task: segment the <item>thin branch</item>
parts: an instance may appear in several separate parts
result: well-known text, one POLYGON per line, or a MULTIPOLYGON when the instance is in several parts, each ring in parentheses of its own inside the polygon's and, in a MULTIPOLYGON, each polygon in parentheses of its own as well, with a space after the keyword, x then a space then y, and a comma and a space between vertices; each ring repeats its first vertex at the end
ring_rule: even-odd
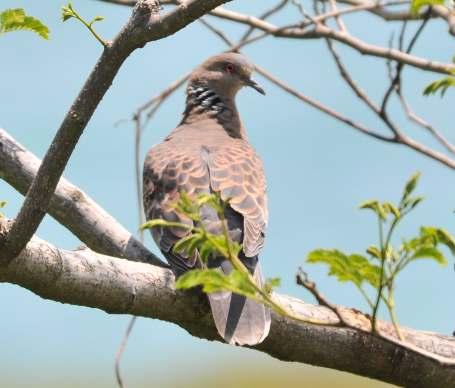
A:
MULTIPOLYGON (((391 64, 388 62, 389 76, 391 83, 388 93, 395 91, 406 114, 409 120, 428 131, 431 135, 451 153, 455 153, 455 146, 449 142, 447 138, 443 134, 414 112, 404 96, 402 83, 403 83, 401 75, 403 68, 404 67, 397 64, 395 71, 395 76, 392 75, 392 71, 391 64)), ((427 17, 415 34, 408 47, 407 51, 411 50, 416 41, 418 36, 422 31, 428 19, 427 17)), ((404 43, 404 39, 406 24, 404 22, 399 39, 399 49, 403 51, 404 43)))
POLYGON ((347 117, 319 102, 299 92, 285 83, 263 68, 256 65, 256 71, 277 86, 300 100, 330 116, 359 131, 362 133, 380 140, 388 142, 395 142, 394 138, 383 135, 370 129, 362 124, 355 121, 347 117))
POLYGON ((409 119, 410 120, 431 133, 435 137, 437 141, 445 147, 451 153, 455 154, 455 147, 443 134, 421 117, 414 112, 409 104, 405 98, 402 91, 402 85, 396 90, 396 91, 404 111, 409 119))
MULTIPOLYGON (((140 161, 141 132, 142 132, 140 115, 135 116, 135 137, 134 160, 134 170, 136 181, 137 207, 138 211, 138 221, 139 225, 145 224, 145 218, 142 197, 142 184, 141 180, 142 172, 141 174, 142 169, 140 161)), ((120 388, 125 388, 121 372, 121 362, 123 354, 136 321, 136 317, 130 318, 130 320, 114 359, 114 367, 116 379, 120 388)), ((142 228, 139 228, 139 234, 141 243, 144 243, 144 232, 142 228)))
POLYGON ((339 30, 343 32, 347 32, 347 29, 341 17, 337 7, 336 0, 329 0, 332 10, 333 11, 335 15, 335 19, 338 26, 339 30))
MULTIPOLYGON (((273 36, 282 38, 305 39, 331 38, 349 46, 356 50, 362 54, 384 58, 404 63, 417 68, 428 71, 445 74, 451 74, 455 69, 455 64, 437 62, 415 56, 397 50, 369 44, 343 31, 337 31, 320 24, 314 29, 309 29, 305 28, 314 23, 304 23, 300 26, 284 27, 279 27, 254 16, 248 15, 218 7, 210 12, 210 15, 250 26, 268 33, 273 36)), ((362 7, 351 11, 354 12, 364 9, 369 9, 373 10, 378 7, 381 7, 381 3, 376 4, 360 2, 355 1, 342 1, 362 7)), ((126 2, 119 0, 101 0, 124 5, 132 5, 131 1, 126 2)), ((177 1, 164 1, 163 4, 175 4, 177 1)), ((407 20, 408 18, 398 20, 407 20)), ((420 15, 417 19, 421 19, 420 15)))
MULTIPOLYGON (((404 145, 445 165, 450 168, 455 169, 455 160, 450 158, 444 154, 422 144, 416 141, 403 133, 390 119, 386 111, 378 108, 368 97, 352 79, 333 46, 328 41, 329 49, 341 73, 343 78, 364 103, 384 122, 394 135, 392 138, 389 138, 391 142, 404 145)), ((412 39, 409 50, 414 45, 416 40, 412 39)), ((422 28, 419 28, 418 33, 422 32, 422 28)))
POLYGON ((129 339, 131 333, 137 319, 134 315, 130 320, 115 357, 115 374, 117 382, 120 388, 125 388, 121 372, 121 367, 120 369, 121 361, 122 357, 129 339))
POLYGON ((364 90, 355 82, 347 70, 340 57, 335 49, 333 44, 331 40, 327 38, 326 42, 329 50, 337 66, 341 76, 358 97, 361 100, 374 112, 379 115, 381 111, 380 107, 375 103, 371 100, 364 90))
POLYGON ((313 29, 309 29, 296 27, 278 27, 255 17, 228 10, 221 8, 217 8, 209 14, 218 17, 254 27, 276 37, 286 38, 303 39, 330 38, 336 40, 349 46, 364 54, 389 59, 407 64, 414 67, 429 71, 446 74, 450 74, 455 69, 455 65, 442 63, 411 55, 397 50, 369 44, 343 31, 337 31, 318 23, 313 29))
MULTIPOLYGON (((384 114, 386 110, 387 104, 392 93, 396 89, 399 84, 401 80, 401 74, 404 67, 404 63, 398 62, 396 66, 395 76, 385 94, 381 106, 381 112, 384 114)), ((413 36, 405 52, 409 54, 423 31, 429 19, 427 16, 423 21, 413 36)), ((406 25, 404 22, 400 35, 399 39, 399 43, 400 49, 403 49, 404 36, 406 25)))
MULTIPOLYGON (((266 11, 261 15, 260 14, 259 19, 265 20, 277 13, 285 6, 286 6, 289 1, 290 0, 282 0, 279 2, 273 7, 266 11)), ((247 40, 252 33, 253 33, 255 29, 254 27, 251 27, 247 29, 247 31, 242 36, 239 41, 239 42, 243 42, 247 40)))
POLYGON ((318 290, 315 283, 309 279, 307 273, 300 268, 296 276, 296 283, 304 288, 310 292, 320 305, 326 307, 334 313, 337 317, 340 323, 345 327, 352 328, 356 329, 356 327, 347 322, 339 310, 338 307, 329 302, 318 290))

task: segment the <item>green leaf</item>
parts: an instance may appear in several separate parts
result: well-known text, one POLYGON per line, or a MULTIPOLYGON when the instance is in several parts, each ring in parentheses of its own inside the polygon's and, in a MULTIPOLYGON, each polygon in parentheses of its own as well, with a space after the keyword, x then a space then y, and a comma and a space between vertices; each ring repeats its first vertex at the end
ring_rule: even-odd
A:
POLYGON ((174 244, 173 248, 173 252, 185 254, 191 257, 194 255, 195 251, 198 247, 199 245, 203 243, 203 239, 200 234, 191 234, 187 236, 182 238, 174 244))
POLYGON ((412 210, 413 209, 421 202, 425 199, 423 196, 418 196, 420 197, 413 197, 405 198, 407 199, 402 202, 403 207, 408 208, 408 210, 412 210))
POLYGON ((49 39, 49 28, 45 25, 39 20, 31 16, 26 15, 25 11, 21 7, 16 9, 8 9, 0 13, 0 34, 15 31, 25 30, 34 32, 41 37, 45 39, 49 39))
POLYGON ((198 269, 189 271, 179 277, 176 283, 176 289, 186 289, 198 286, 202 286, 204 292, 209 293, 224 291, 230 291, 252 298, 256 298, 256 291, 254 287, 247 276, 234 269, 229 275, 224 275, 221 271, 214 269, 206 269, 202 270, 198 269))
POLYGON ((455 238, 446 230, 442 228, 430 227, 421 227, 421 236, 430 236, 436 239, 436 242, 445 245, 451 252, 455 257, 455 238))
POLYGON ((265 292, 266 291, 269 295, 273 290, 274 288, 279 287, 281 283, 281 279, 279 278, 269 278, 271 279, 267 279, 264 285, 265 292))
POLYGON ((396 219, 401 217, 401 213, 399 209, 393 204, 389 202, 384 202, 382 205, 385 211, 394 215, 396 219))
POLYGON ((366 252, 371 255, 371 256, 380 260, 381 260, 381 253, 377 246, 373 245, 371 245, 371 246, 367 248, 366 252))
POLYGON ((438 263, 442 265, 447 265, 447 261, 441 251, 440 252, 437 248, 431 247, 423 247, 414 252, 411 258, 410 257, 411 260, 420 259, 426 258, 435 260, 438 263))
POLYGON ((455 86, 455 77, 449 76, 438 80, 437 80, 433 82, 426 86, 423 92, 423 95, 427 96, 435 94, 439 91, 440 92, 440 96, 443 97, 448 89, 455 86))
POLYGON ((402 202, 406 201, 415 189, 417 185, 420 178, 421 174, 420 172, 416 172, 409 178, 405 185, 405 186, 402 197, 402 202))
POLYGON ((96 16, 90 23, 88 23, 91 28, 92 26, 95 22, 96 22, 104 20, 104 17, 100 16, 96 16))
POLYGON ((369 200, 364 202, 363 202, 359 205, 359 209, 367 209, 371 210, 375 213, 376 213, 379 218, 383 220, 386 220, 387 216, 387 211, 378 200, 369 200))
POLYGON ((341 282, 351 282, 360 287, 365 281, 374 287, 375 287, 379 284, 380 268, 376 265, 372 264, 363 255, 355 254, 347 255, 336 249, 329 250, 323 249, 319 249, 309 253, 306 260, 309 263, 320 263, 328 265, 329 269, 329 275, 334 276, 341 282))
POLYGON ((172 222, 161 219, 154 219, 148 221, 140 226, 141 230, 154 228, 155 227, 169 227, 186 229, 190 230, 194 228, 193 227, 189 225, 183 223, 177 222, 172 222))
POLYGON ((185 215, 194 221, 200 221, 200 206, 197 201, 197 198, 193 198, 188 195, 185 191, 181 191, 180 194, 179 199, 174 206, 177 211, 185 215))
POLYGON ((68 5, 66 6, 62 6, 61 11, 62 11, 61 16, 62 21, 64 22, 72 18, 76 18, 76 14, 72 6, 72 3, 68 3, 68 5))
POLYGON ((418 15, 422 7, 426 6, 439 5, 443 5, 445 1, 443 0, 412 0, 410 9, 412 14, 416 16, 417 15, 418 15))

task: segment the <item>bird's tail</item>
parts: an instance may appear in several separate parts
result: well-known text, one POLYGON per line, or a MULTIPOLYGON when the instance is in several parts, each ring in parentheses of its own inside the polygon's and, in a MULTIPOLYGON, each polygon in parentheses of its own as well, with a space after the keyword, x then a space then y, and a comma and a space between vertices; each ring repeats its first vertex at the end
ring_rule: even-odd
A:
MULTIPOLYGON (((262 342, 267 336, 269 332, 271 323, 270 310, 265 306, 240 295, 229 292, 218 292, 208 294, 210 305, 217 330, 227 343, 241 345, 254 345, 262 342)), ((253 274, 256 283, 262 287, 263 281, 260 265, 256 258, 254 258, 254 264, 248 267, 253 274)), ((230 262, 226 260, 221 263, 221 268, 226 275, 232 271, 232 266, 230 262)))

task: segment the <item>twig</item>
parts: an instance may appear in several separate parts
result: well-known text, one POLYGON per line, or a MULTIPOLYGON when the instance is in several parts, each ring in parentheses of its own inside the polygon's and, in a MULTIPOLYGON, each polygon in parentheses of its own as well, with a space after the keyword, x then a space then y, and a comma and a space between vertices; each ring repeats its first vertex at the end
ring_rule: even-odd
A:
MULTIPOLYGON (((395 76, 385 94, 382 101, 381 108, 381 113, 385 114, 387 104, 392 93, 396 88, 399 84, 401 79, 401 74, 405 64, 401 62, 397 62, 395 72, 395 76)), ((414 46, 424 29, 429 19, 426 17, 421 24, 412 38, 405 52, 407 55, 411 52, 414 46)), ((404 44, 404 37, 406 26, 406 22, 405 22, 401 31, 399 39, 399 45, 401 51, 404 44)))
POLYGON ((338 318, 341 325, 347 327, 355 329, 360 329, 357 327, 352 325, 344 319, 337 306, 334 305, 327 300, 317 289, 316 285, 313 281, 309 280, 307 273, 303 271, 300 267, 296 275, 296 283, 301 286, 308 290, 315 298, 320 305, 326 307, 332 311, 338 318))
POLYGON ((361 100, 374 112, 379 115, 381 110, 380 110, 379 106, 374 103, 369 97, 366 93, 353 79, 350 75, 343 63, 340 57, 335 49, 331 40, 330 39, 326 39, 327 46, 337 66, 341 76, 358 97, 361 100))
MULTIPOLYGON (((290 0, 283 0, 279 2, 274 6, 259 16, 259 19, 265 20, 269 18, 271 16, 277 13, 285 6, 286 6, 289 1, 290 0)), ((247 29, 247 30, 244 34, 240 39, 239 42, 243 42, 247 40, 252 33, 253 33, 255 29, 254 27, 251 27, 247 29)))
POLYGON ((336 0, 329 0, 332 10, 335 14, 335 19, 340 31, 345 32, 347 32, 347 29, 344 23, 341 18, 340 14, 337 7, 336 0))
MULTIPOLYGON (((347 117, 319 102, 297 91, 282 81, 260 66, 256 65, 257 72, 262 75, 277 86, 302 101, 353 128, 365 134, 386 142, 395 142, 394 138, 383 135, 368 128, 362 124, 355 121, 347 117)), ((455 169, 455 162, 454 167, 455 169)))
POLYGON ((92 26, 93 26, 94 22, 99 21, 97 20, 101 20, 104 18, 96 18, 91 22, 90 23, 85 21, 78 13, 73 7, 71 3, 69 3, 68 6, 64 6, 62 7, 63 13, 63 21, 65 21, 70 18, 74 18, 83 24, 100 44, 104 47, 108 47, 108 42, 102 39, 92 26))
POLYGON ((125 387, 121 373, 120 364, 121 364, 121 360, 131 333, 137 318, 136 316, 133 316, 130 320, 123 338, 115 356, 115 373, 117 382, 120 388, 125 388, 125 387))
POLYGON ((421 117, 414 112, 405 98, 402 91, 402 82, 399 88, 397 88, 396 92, 398 96, 404 110, 408 118, 415 123, 423 128, 427 130, 451 153, 455 154, 455 147, 443 134, 421 117))

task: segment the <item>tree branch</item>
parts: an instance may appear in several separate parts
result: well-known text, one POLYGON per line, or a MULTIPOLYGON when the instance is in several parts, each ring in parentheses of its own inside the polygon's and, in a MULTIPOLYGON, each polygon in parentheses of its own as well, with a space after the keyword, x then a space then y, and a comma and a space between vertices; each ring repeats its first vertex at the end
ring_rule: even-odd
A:
POLYGON ((0 265, 7 265, 22 249, 36 231, 45 214, 54 191, 66 165, 82 133, 96 108, 111 84, 120 67, 126 59, 134 50, 143 46, 148 42, 166 37, 176 32, 214 8, 231 0, 190 0, 183 5, 177 7, 162 17, 158 16, 159 8, 158 0, 139 0, 133 10, 132 15, 126 25, 112 43, 107 44, 101 56, 78 96, 69 110, 48 151, 28 192, 23 205, 8 235, 0 240, 0 246, 2 253, 0 260, 0 265))
MULTIPOLYGON (((146 248, 110 215, 80 189, 63 178, 61 178, 51 199, 48 210, 50 215, 74 234, 90 248, 100 253, 123 258, 127 257, 131 260, 148 262, 155 265, 168 267, 163 262, 146 248)), ((25 195, 38 171, 41 161, 17 142, 4 130, 0 128, 0 177, 21 193, 25 195)))
MULTIPOLYGON (((451 64, 434 61, 408 54, 397 50, 370 44, 363 41, 350 34, 343 31, 337 31, 319 23, 312 29, 306 28, 314 24, 311 20, 297 25, 279 27, 260 18, 232 11, 219 7, 212 10, 209 14, 216 17, 246 25, 263 31, 273 36, 281 38, 306 39, 331 38, 351 47, 362 54, 366 55, 379 57, 404 63, 417 68, 428 71, 445 74, 451 74, 455 69, 455 65, 451 64)), ((355 8, 349 12, 355 12, 361 10, 365 7, 369 10, 382 7, 381 3, 376 4, 355 2, 354 7, 361 5, 359 9, 355 8)), ((106 2, 132 6, 136 1, 126 0, 100 0, 106 2)), ((341 13, 346 13, 347 11, 341 10, 337 12, 331 12, 326 16, 321 15, 317 21, 322 21, 329 17, 335 17, 341 13)), ((447 20, 451 17, 449 25, 455 24, 455 17, 440 10, 439 15, 447 20)), ((161 1, 162 4, 177 4, 176 0, 161 1)), ((398 20, 407 20, 410 18, 404 17, 398 20)), ((424 17, 419 15, 418 19, 424 17)))
MULTIPOLYGON (((101 255, 86 249, 75 251, 60 250, 39 238, 33 238, 19 256, 6 267, 0 268, 0 282, 10 282, 26 288, 44 298, 71 304, 97 308, 110 313, 143 316, 175 323, 195 336, 212 340, 220 340, 216 333, 205 297, 196 292, 181 293, 175 291, 173 275, 170 270, 101 255)), ((335 314, 326 308, 305 303, 297 299, 277 294, 277 299, 288 308, 305 316, 334 323, 333 327, 299 323, 273 314, 270 336, 255 348, 281 360, 301 362, 346 371, 403 386, 422 387, 437 387, 450 386, 455 378, 455 339, 428 332, 421 332, 409 329, 402 329, 408 343, 413 345, 397 343, 390 339, 351 329, 337 327, 338 320, 335 314)), ((343 316, 348 318, 350 322, 361 322, 366 319, 362 314, 343 308, 343 316)), ((394 330, 386 323, 382 323, 381 331, 390 333, 394 330)), ((4 219, 0 224, 0 231, 8 226, 4 219)))

